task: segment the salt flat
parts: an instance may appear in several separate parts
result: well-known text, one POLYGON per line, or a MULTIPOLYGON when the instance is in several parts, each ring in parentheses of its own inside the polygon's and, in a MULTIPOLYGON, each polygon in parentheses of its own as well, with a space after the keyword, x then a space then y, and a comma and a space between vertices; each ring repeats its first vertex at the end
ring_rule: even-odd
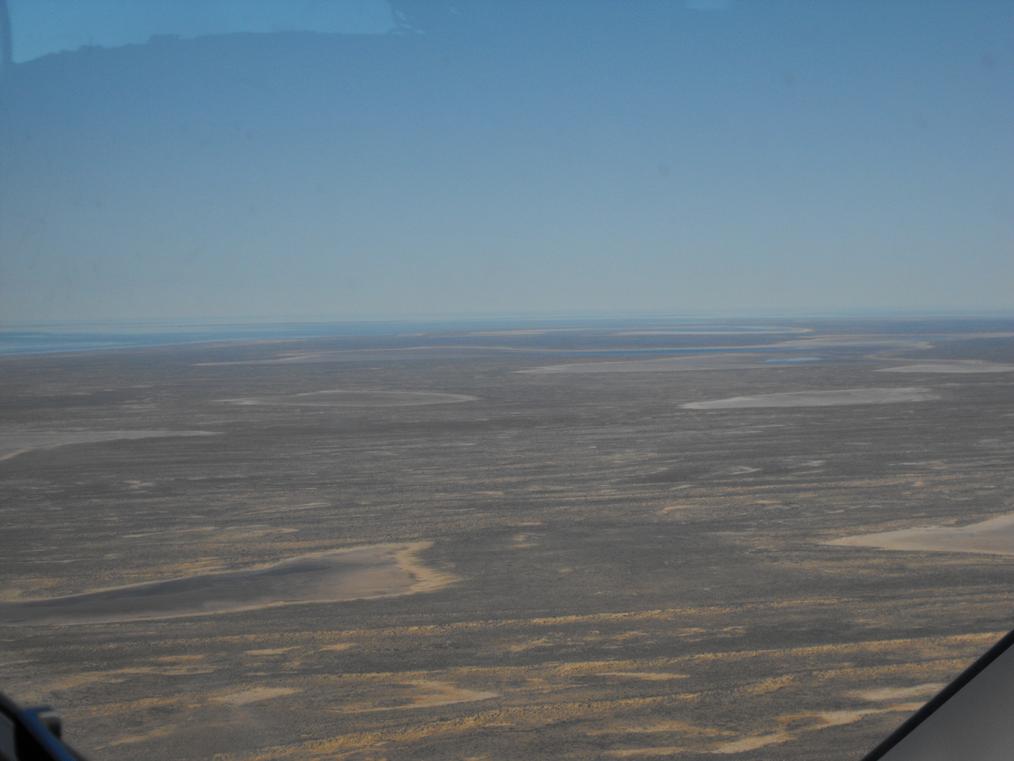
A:
POLYGON ((940 398, 930 389, 919 387, 904 387, 902 388, 862 388, 785 392, 747 396, 740 396, 707 401, 686 403, 681 406, 686 409, 705 410, 759 408, 775 408, 820 407, 918 402, 934 400, 940 398))
MULTIPOLYGON (((570 374, 592 374, 678 372, 708 370, 739 370, 768 367, 773 367, 770 361, 779 355, 744 352, 644 359, 606 360, 547 365, 517 370, 520 374, 543 375, 570 374)), ((791 360, 792 356, 784 356, 785 361, 791 360)))
POLYGON ((972 374, 981 373, 999 373, 1014 372, 1014 363, 1000 363, 983 360, 936 360, 934 361, 916 363, 884 368, 880 368, 879 372, 906 373, 972 374))
POLYGON ((241 406, 272 405, 333 407, 398 407, 456 403, 476 401, 477 397, 469 395, 418 391, 362 390, 331 389, 287 395, 274 395, 258 397, 227 398, 218 401, 241 406))
POLYGON ((944 552, 963 552, 1014 556, 1014 513, 963 526, 924 526, 845 537, 833 540, 829 544, 840 546, 867 547, 903 551, 944 552))

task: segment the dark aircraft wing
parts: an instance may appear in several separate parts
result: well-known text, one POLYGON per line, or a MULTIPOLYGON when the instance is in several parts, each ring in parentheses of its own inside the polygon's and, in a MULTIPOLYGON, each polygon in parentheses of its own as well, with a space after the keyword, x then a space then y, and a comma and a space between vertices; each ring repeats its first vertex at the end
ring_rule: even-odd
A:
POLYGON ((865 757, 864 761, 1008 761, 1014 757, 1014 631, 1009 633, 865 757))
POLYGON ((83 757, 61 740, 61 720, 51 708, 45 707, 22 709, 4 695, 0 693, 0 761, 86 761, 83 757))

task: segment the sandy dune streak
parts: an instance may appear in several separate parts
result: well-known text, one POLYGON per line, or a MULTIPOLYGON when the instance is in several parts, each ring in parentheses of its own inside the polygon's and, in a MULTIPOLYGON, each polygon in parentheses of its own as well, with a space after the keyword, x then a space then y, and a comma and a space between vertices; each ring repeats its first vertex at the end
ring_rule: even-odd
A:
POLYGON ((681 744, 653 745, 615 749, 607 752, 610 757, 625 758, 665 757, 689 753, 701 753, 721 755, 734 755, 795 741, 802 734, 856 723, 870 716, 912 713, 923 705, 917 701, 890 705, 839 710, 811 711, 783 715, 776 718, 777 727, 761 733, 741 735, 715 727, 707 727, 680 722, 668 722, 655 725, 629 727, 624 734, 630 737, 663 733, 677 736, 681 744))
POLYGON ((517 370, 517 374, 538 375, 581 374, 612 374, 658 372, 673 372, 715 370, 735 370, 776 367, 770 360, 791 360, 794 355, 767 354, 756 352, 730 352, 701 355, 640 359, 593 361, 547 365, 517 370))
POLYGON ((754 336, 800 334, 814 333, 814 328, 781 326, 766 326, 750 327, 744 326, 712 329, 704 328, 667 328, 612 331, 609 335, 620 336, 684 336, 709 336, 713 335, 726 336, 754 336))
POLYGON ((986 374, 1014 372, 1014 364, 999 363, 982 360, 931 360, 880 369, 876 372, 905 373, 952 374, 986 374))
POLYGON ((175 431, 171 430, 39 430, 9 428, 0 433, 0 462, 9 460, 34 450, 51 449, 64 446, 124 440, 132 440, 153 438, 198 437, 220 435, 216 432, 192 430, 175 431))
MULTIPOLYGON (((396 704, 390 705, 380 705, 373 703, 355 703, 342 707, 338 712, 344 714, 384 713, 388 712, 440 707, 491 700, 501 696, 496 691, 468 689, 444 680, 430 679, 415 679, 400 683, 401 690, 393 690, 404 694, 397 695, 396 704)), ((385 697, 385 702, 391 701, 390 691, 385 697)))
MULTIPOLYGON (((424 354, 470 353, 475 354, 488 353, 572 356, 598 355, 612 353, 649 352, 653 354, 668 351, 687 351, 687 346, 633 347, 621 344, 592 348, 568 348, 532 345, 460 344, 435 344, 399 347, 339 349, 288 353, 271 358, 222 361, 210 361, 194 363, 194 367, 333 363, 370 357, 396 357, 400 355, 410 356, 424 354)), ((744 344, 746 345, 693 347, 696 351, 743 350, 758 348, 777 348, 782 344, 766 344, 762 345, 744 344)))
POLYGON ((868 547, 891 550, 934 552, 955 552, 1014 556, 1014 512, 965 526, 926 526, 844 537, 826 542, 832 546, 868 547))
POLYGON ((478 397, 462 394, 416 391, 358 390, 333 389, 293 394, 219 399, 221 403, 243 406, 261 406, 268 405, 283 406, 356 408, 365 407, 408 407, 441 404, 449 404, 476 401, 478 397))
MULTIPOLYGON (((421 744, 447 742, 485 728, 510 727, 514 730, 534 730, 577 721, 588 736, 598 738, 604 757, 633 758, 687 754, 736 755, 794 742, 807 734, 856 723, 873 716, 912 713, 937 685, 921 682, 912 686, 900 685, 864 693, 853 690, 838 695, 831 706, 780 714, 749 728, 695 723, 678 718, 687 704, 698 704, 708 696, 700 692, 678 692, 660 687, 661 694, 605 699, 585 695, 578 701, 553 699, 517 704, 508 692, 500 704, 464 708, 465 712, 408 718, 395 725, 377 725, 328 737, 308 738, 290 744, 261 748, 241 757, 247 761, 283 758, 331 759, 357 757, 382 745, 393 755, 410 755, 421 744)), ((924 655, 953 654, 954 648, 994 641, 998 632, 980 633, 748 651, 703 653, 669 658, 665 662, 722 661, 771 656, 786 658, 819 656, 817 663, 828 667, 827 656, 850 657, 857 652, 911 653, 915 647, 924 655)), ((378 672, 364 676, 377 685, 400 684, 398 706, 382 705, 384 712, 445 706, 448 700, 465 704, 484 700, 477 687, 461 687, 461 681, 505 684, 501 665, 487 670, 468 667, 440 675, 434 672, 378 672)), ((595 663, 561 663, 550 672, 540 664, 539 675, 556 677, 630 669, 636 662, 611 661, 595 663)), ((883 665, 871 665, 859 683, 887 677, 917 680, 925 672, 927 660, 884 673, 883 665)), ((356 713, 375 715, 376 697, 367 695, 368 701, 345 707, 356 713)), ((839 681, 842 675, 839 670, 815 672, 814 677, 839 681)), ((857 684, 854 664, 849 666, 848 687, 857 684)), ((791 687, 796 679, 764 679, 760 684, 777 681, 791 687)), ((948 673, 960 666, 960 660, 946 663, 948 673)), ((741 695, 756 694, 752 684, 741 695)), ((713 690, 727 696, 727 689, 713 690)))
POLYGON ((812 390, 732 397, 722 399, 687 403, 681 406, 686 409, 703 410, 761 408, 817 407, 918 402, 940 398, 929 389, 920 387, 898 387, 896 388, 862 388, 816 391, 812 390))
POLYGON ((455 581, 457 577, 425 566, 418 558, 419 553, 431 546, 430 542, 421 541, 413 543, 372 545, 300 556, 264 566, 243 570, 203 574, 92 591, 68 596, 0 603, 0 624, 46 624, 101 623, 134 620, 151 620, 247 611, 292 604, 329 603, 397 596, 438 590, 455 581))

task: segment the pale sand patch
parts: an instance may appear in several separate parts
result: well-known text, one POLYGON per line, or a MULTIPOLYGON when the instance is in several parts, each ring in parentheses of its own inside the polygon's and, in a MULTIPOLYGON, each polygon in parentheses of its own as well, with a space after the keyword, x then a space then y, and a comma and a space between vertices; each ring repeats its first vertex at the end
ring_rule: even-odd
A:
POLYGON ((847 336, 828 336, 800 339, 794 339, 781 342, 775 345, 782 347, 803 348, 897 348, 928 349, 933 348, 933 344, 927 340, 912 338, 898 338, 874 336, 865 337, 861 336, 845 335, 847 336))
POLYGON ((540 637, 528 641, 507 645, 506 650, 511 653, 522 653, 537 648, 549 646, 555 643, 552 639, 545 637, 540 637))
MULTIPOLYGON (((853 724, 869 716, 891 713, 912 713, 923 705, 919 702, 898 704, 885 707, 804 712, 779 716, 778 723, 782 727, 776 731, 743 737, 737 739, 712 741, 711 747, 656 746, 608 751, 609 755, 616 757, 633 757, 663 755, 674 755, 691 752, 730 755, 743 753, 795 740, 797 736, 787 728, 792 727, 796 733, 813 732, 835 727, 853 724)), ((590 731, 589 735, 673 733, 687 737, 716 738, 731 733, 716 728, 702 727, 679 721, 667 721, 641 727, 635 726, 617 726, 610 729, 590 731)))
MULTIPOLYGON (((932 344, 926 341, 910 339, 831 337, 779 341, 775 343, 692 347, 696 351, 712 353, 645 359, 630 359, 559 364, 524 369, 515 372, 526 374, 617 373, 769 368, 776 368, 799 363, 799 360, 814 361, 820 357, 800 357, 798 351, 812 349, 868 349, 887 348, 932 349, 932 344)), ((653 351, 686 351, 689 347, 655 347, 653 351)))
POLYGON ((950 339, 979 339, 1002 338, 1010 338, 1014 337, 1014 332, 1006 331, 980 331, 976 332, 956 333, 946 335, 950 339))
POLYGON ((34 597, 48 589, 58 588, 63 581, 60 577, 25 576, 17 579, 19 586, 7 586, 0 588, 0 602, 13 602, 34 597))
POLYGON ((874 708, 841 709, 837 710, 815 711, 783 715, 778 718, 779 723, 785 726, 799 725, 800 722, 807 722, 806 726, 794 726, 799 732, 811 732, 856 723, 869 716, 893 713, 913 713, 923 706, 923 702, 910 702, 874 708))
POLYGON ((707 752, 718 754, 735 754, 755 750, 772 745, 785 743, 795 738, 791 733, 784 731, 778 731, 769 734, 749 736, 731 741, 720 743, 707 752))
POLYGON ((610 677, 653 682, 657 682, 681 680, 689 678, 689 674, 672 672, 646 672, 624 671, 603 671, 600 675, 610 677))
POLYGON ((719 335, 730 336, 806 334, 815 332, 813 328, 769 326, 755 328, 745 327, 737 329, 733 328, 725 329, 708 329, 704 328, 694 329, 667 329, 615 331, 610 335, 619 336, 660 336, 675 335, 702 336, 719 335))
POLYGON ((337 351, 291 351, 289 352, 282 352, 270 358, 245 360, 217 361, 210 361, 194 363, 194 367, 242 366, 247 365, 269 365, 276 364, 326 362, 333 359, 338 359, 343 352, 337 351))
POLYGON ((335 389, 287 395, 276 395, 260 397, 247 397, 219 399, 218 402, 241 406, 262 406, 266 405, 283 406, 356 408, 369 407, 405 407, 469 402, 476 401, 477 397, 465 394, 413 391, 382 391, 376 390, 364 391, 335 389))
POLYGON ((44 431, 12 427, 6 427, 0 435, 0 462, 10 460, 18 456, 34 450, 53 449, 59 447, 80 444, 87 444, 121 440, 132 440, 152 438, 195 437, 221 435, 216 432, 203 431, 143 430, 117 430, 105 431, 83 430, 52 430, 44 431))
POLYGON ((923 702, 912 702, 908 703, 898 704, 882 708, 872 708, 849 710, 836 710, 820 712, 816 712, 810 715, 819 722, 813 729, 817 730, 856 723, 869 716, 891 713, 913 713, 923 706, 923 702))
POLYGON ((706 727, 679 720, 661 720, 642 725, 616 724, 608 728, 591 730, 586 733, 590 736, 596 736, 622 734, 660 734, 677 733, 690 736, 713 737, 731 734, 727 731, 710 727, 706 727))
MULTIPOLYGON (((500 693, 468 689, 445 681, 422 679, 403 683, 399 686, 405 689, 405 694, 397 697, 402 701, 395 705, 370 705, 356 704, 344 707, 338 711, 344 714, 377 713, 437 707, 489 700, 498 697, 500 693)), ((385 702, 391 701, 391 689, 385 695, 385 702)))
POLYGON ((658 746, 639 748, 607 751, 607 755, 618 758, 637 758, 650 757, 669 756, 681 754, 688 751, 685 747, 669 745, 671 746, 658 746))
POLYGON ((913 364, 878 369, 877 372, 907 373, 969 374, 986 373, 999 373, 1014 372, 1014 364, 1007 364, 981 360, 932 360, 913 364))
POLYGON ((749 396, 742 396, 708 401, 687 403, 680 406, 686 409, 701 410, 728 409, 817 407, 918 402, 933 400, 940 398, 929 389, 920 387, 903 387, 899 388, 870 388, 815 391, 786 392, 749 396))
POLYGON ((825 543, 830 545, 858 547, 870 547, 889 550, 943 552, 957 552, 1014 556, 1014 512, 977 523, 957 527, 935 526, 918 527, 839 538, 825 543))
POLYGON ((171 727, 156 727, 148 732, 141 734, 123 736, 109 743, 105 746, 99 748, 99 751, 105 747, 118 747, 124 745, 134 744, 162 739, 171 735, 175 730, 171 727))
POLYGON ((538 546, 537 542, 531 541, 531 535, 526 533, 519 533, 512 536, 511 545, 512 549, 526 549, 538 546))
POLYGON ((882 712, 878 710, 834 710, 812 714, 812 717, 817 720, 821 728, 844 726, 857 722, 869 714, 882 712))
POLYGON ((265 657, 281 655, 296 649, 293 645, 289 647, 257 649, 243 651, 247 655, 257 657, 265 657))
MULTIPOLYGON (((289 534, 298 533, 299 529, 261 524, 251 524, 246 526, 219 526, 215 525, 173 529, 163 529, 125 534, 121 537, 130 539, 152 537, 167 539, 172 536, 189 535, 208 535, 198 537, 202 544, 229 543, 240 541, 247 541, 280 534, 289 534)), ((299 506, 292 508, 284 508, 286 513, 299 510, 299 506)), ((273 512, 277 513, 278 509, 273 507, 273 512)))
POLYGON ((732 466, 715 472, 718 475, 734 476, 743 475, 747 475, 761 471, 762 468, 750 466, 732 466))
POLYGON ((777 367, 766 360, 780 358, 776 355, 755 353, 729 353, 658 358, 652 359, 633 359, 557 364, 524 369, 515 371, 520 374, 578 374, 668 372, 714 370, 734 370, 777 367))
POLYGON ((260 702, 301 692, 299 689, 283 687, 254 687, 210 698, 212 702, 234 706, 241 706, 260 702))
POLYGON ((738 691, 744 694, 755 695, 766 695, 780 690, 792 685, 796 682, 796 678, 791 675, 782 675, 764 679, 754 683, 743 686, 738 691))
POLYGON ((20 449, 16 449, 8 451, 0 451, 0 462, 12 459, 17 456, 28 452, 33 450, 27 448, 20 449))
POLYGON ((153 676, 163 677, 204 675, 214 673, 217 669, 197 666, 147 666, 127 667, 105 671, 85 671, 66 676, 42 681, 37 687, 41 693, 70 690, 94 684, 119 684, 136 677, 153 676))
POLYGON ((455 576, 427 567, 417 556, 433 543, 421 541, 412 543, 372 545, 298 556, 279 562, 246 570, 215 572, 99 590, 59 597, 0 603, 0 622, 7 624, 57 623, 62 624, 151 620, 255 610, 292 604, 329 603, 400 596, 438 590, 458 580, 455 576))
POLYGON ((690 504, 671 504, 656 511, 658 515, 667 515, 673 512, 692 509, 694 506, 690 504))
POLYGON ((674 697, 668 696, 573 701, 499 706, 491 710, 479 711, 458 719, 423 723, 400 728, 387 727, 377 731, 368 731, 268 748, 245 761, 274 761, 279 758, 320 759, 333 759, 344 754, 365 750, 373 752, 380 743, 396 744, 413 743, 474 732, 476 727, 496 725, 513 727, 517 731, 531 731, 565 722, 597 720, 609 720, 623 712, 651 710, 670 705, 674 697))
POLYGON ((901 700, 907 698, 925 697, 928 699, 944 688, 944 683, 933 682, 904 687, 884 687, 852 692, 850 695, 866 701, 877 702, 892 700, 901 700))
MULTIPOLYGON (((396 356, 400 354, 414 355, 431 352, 440 354, 467 352, 478 353, 487 352, 526 354, 573 355, 599 354, 612 351, 631 351, 630 346, 619 346, 574 349, 529 345, 525 346, 460 344, 436 344, 381 348, 344 349, 308 352, 287 352, 271 358, 244 360, 203 362, 195 363, 197 367, 221 366, 296 364, 334 363, 356 359, 396 356)), ((654 347, 645 350, 653 352, 663 351, 667 348, 685 349, 686 347, 654 347)), ((741 348, 754 348, 749 345, 745 347, 700 347, 716 349, 741 348)))
POLYGON ((318 648, 320 651, 329 652, 344 652, 356 646, 355 643, 337 643, 318 648))

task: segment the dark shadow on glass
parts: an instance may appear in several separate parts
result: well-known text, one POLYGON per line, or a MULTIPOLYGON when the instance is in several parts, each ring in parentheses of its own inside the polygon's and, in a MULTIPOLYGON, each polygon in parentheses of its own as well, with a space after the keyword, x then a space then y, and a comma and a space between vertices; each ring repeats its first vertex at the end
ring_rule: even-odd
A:
POLYGON ((864 761, 998 761, 1010 758, 1014 740, 1014 725, 1009 721, 1014 712, 1014 632, 1010 632, 942 691, 865 757, 864 761))

